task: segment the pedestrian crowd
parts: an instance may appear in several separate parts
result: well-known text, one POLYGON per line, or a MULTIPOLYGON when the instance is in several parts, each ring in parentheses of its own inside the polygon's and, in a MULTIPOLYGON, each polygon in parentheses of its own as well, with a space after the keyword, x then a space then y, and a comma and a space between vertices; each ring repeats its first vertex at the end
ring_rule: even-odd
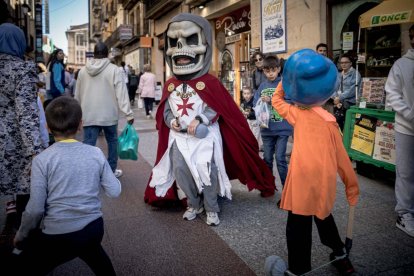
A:
MULTIPOLYGON (((81 69, 66 68, 63 50, 55 49, 46 64, 25 61, 26 40, 23 31, 11 23, 0 24, 0 196, 5 205, 6 221, 0 237, 11 237, 15 254, 10 263, 19 275, 45 275, 61 264, 78 257, 85 261, 96 275, 115 275, 115 269, 101 244, 104 230, 99 190, 103 190, 108 197, 118 197, 122 191, 119 179, 124 173, 118 167, 118 123, 121 112, 132 126, 134 122, 133 106, 141 101, 147 120, 155 119, 158 132, 158 147, 156 161, 144 195, 145 203, 160 207, 181 205, 186 208, 182 218, 189 221, 206 211, 208 226, 220 225, 218 196, 231 198, 231 179, 238 179, 250 189, 258 189, 262 197, 274 196, 276 190, 275 179, 280 179, 282 191, 276 207, 288 211, 286 234, 288 257, 287 264, 277 256, 267 257, 265 267, 267 275, 282 273, 297 275, 311 271, 312 221, 316 224, 322 243, 332 249, 329 259, 341 274, 348 275, 355 272, 331 212, 335 201, 337 173, 343 181, 349 206, 357 205, 359 192, 357 177, 342 142, 346 111, 357 102, 362 77, 353 66, 353 56, 346 53, 339 58, 339 69, 329 58, 328 44, 319 43, 315 50, 305 49, 296 52, 286 60, 259 52, 253 53, 251 61, 254 66, 249 85, 241 87, 242 101, 239 107, 217 78, 209 73, 212 60, 212 38, 210 22, 199 16, 184 13, 172 18, 165 34, 166 44, 165 57, 173 75, 166 83, 155 115, 153 109, 158 84, 150 64, 144 64, 142 73, 123 62, 118 66, 109 59, 108 47, 101 41, 95 45, 93 58, 81 69), (182 38, 182 28, 198 34, 205 51, 194 58, 190 50, 181 50, 172 42, 182 38), (95 146, 101 132, 107 144, 107 155, 95 146), (292 153, 286 152, 289 138, 293 141, 292 153), (272 169, 275 158, 277 173, 272 169)), ((414 50, 410 49, 391 69, 385 88, 388 104, 396 113, 395 125, 397 161, 396 168, 397 227, 414 238, 414 140, 413 86, 414 70, 414 50)), ((409 39, 414 49, 414 25, 409 30, 409 39)))

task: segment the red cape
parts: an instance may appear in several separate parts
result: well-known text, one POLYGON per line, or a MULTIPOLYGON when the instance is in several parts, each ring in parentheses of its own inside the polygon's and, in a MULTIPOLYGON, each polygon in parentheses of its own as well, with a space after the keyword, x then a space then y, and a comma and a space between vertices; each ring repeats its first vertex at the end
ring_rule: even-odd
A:
MULTIPOLYGON (((223 152, 225 165, 227 174, 230 179, 237 179, 248 187, 249 191, 256 189, 260 190, 263 197, 274 195, 276 188, 273 175, 265 163, 258 154, 258 144, 256 139, 250 129, 246 119, 242 114, 229 93, 216 77, 208 74, 185 82, 194 89, 205 103, 217 112, 219 124, 223 142, 223 152)), ((164 85, 162 98, 159 105, 156 115, 156 127, 158 131, 159 137, 157 153, 155 165, 160 161, 168 146, 168 140, 170 128, 164 122, 163 114, 165 103, 169 95, 168 87, 177 87, 184 82, 172 77, 164 85)), ((176 193, 176 189, 175 185, 171 187, 163 198, 155 196, 155 189, 147 185, 144 198, 145 202, 154 206, 161 206, 179 201, 176 193)))

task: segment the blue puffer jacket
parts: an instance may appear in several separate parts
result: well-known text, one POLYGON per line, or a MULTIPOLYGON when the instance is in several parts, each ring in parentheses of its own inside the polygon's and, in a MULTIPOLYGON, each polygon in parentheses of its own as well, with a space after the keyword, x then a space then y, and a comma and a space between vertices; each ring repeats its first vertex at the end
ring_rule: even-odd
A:
MULTIPOLYGON (((268 106, 271 113, 269 123, 269 128, 261 128, 261 136, 268 136, 279 135, 288 136, 292 135, 293 131, 293 127, 277 113, 277 111, 271 106, 270 102, 268 106)), ((271 99, 281 78, 279 77, 272 81, 267 80, 260 85, 257 91, 254 96, 254 106, 257 102, 261 96, 269 96, 271 99)))

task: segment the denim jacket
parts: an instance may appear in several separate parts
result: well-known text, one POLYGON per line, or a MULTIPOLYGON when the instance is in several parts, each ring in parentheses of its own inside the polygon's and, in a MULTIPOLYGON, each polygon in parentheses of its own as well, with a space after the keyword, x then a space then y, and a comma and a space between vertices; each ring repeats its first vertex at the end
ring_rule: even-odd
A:
POLYGON ((343 76, 341 72, 338 73, 338 77, 340 85, 338 91, 333 95, 339 97, 340 102, 344 105, 345 108, 349 108, 351 105, 355 105, 356 103, 355 91, 356 83, 356 79, 358 76, 358 96, 360 96, 361 88, 361 75, 352 67, 351 67, 348 73, 344 74, 343 76))

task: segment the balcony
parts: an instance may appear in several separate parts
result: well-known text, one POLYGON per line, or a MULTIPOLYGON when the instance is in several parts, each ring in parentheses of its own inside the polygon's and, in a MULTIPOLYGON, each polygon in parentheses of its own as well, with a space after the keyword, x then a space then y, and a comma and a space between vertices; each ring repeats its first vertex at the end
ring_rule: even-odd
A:
POLYGON ((123 8, 126 10, 131 10, 136 4, 140 2, 139 0, 124 0, 122 3, 123 8))
POLYGON ((147 11, 146 14, 146 19, 154 19, 158 18, 164 14, 165 14, 182 3, 182 0, 146 0, 145 2, 147 11))
POLYGON ((107 46, 108 44, 108 47, 117 47, 130 39, 133 35, 133 27, 134 26, 125 24, 120 26, 116 28, 116 30, 112 32, 110 36, 104 41, 107 46))

